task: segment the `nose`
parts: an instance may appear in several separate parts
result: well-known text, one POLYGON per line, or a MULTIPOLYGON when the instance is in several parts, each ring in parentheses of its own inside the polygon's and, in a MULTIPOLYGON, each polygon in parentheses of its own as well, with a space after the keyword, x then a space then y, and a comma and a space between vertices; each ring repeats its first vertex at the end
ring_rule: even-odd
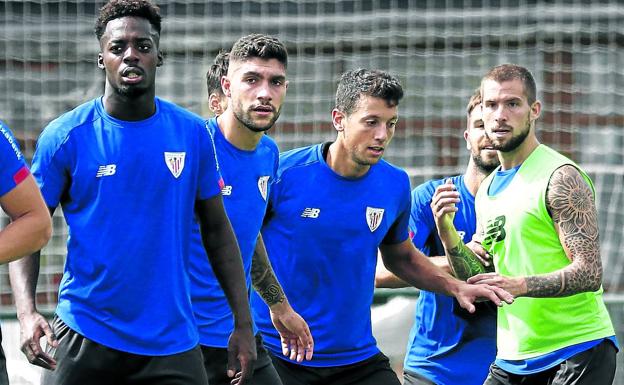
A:
POLYGON ((382 143, 386 142, 388 139, 389 135, 387 126, 383 124, 379 124, 376 128, 374 132, 374 137, 375 141, 382 143))
POLYGON ((266 82, 262 82, 262 83, 258 90, 257 97, 260 100, 265 102, 273 100, 272 99, 270 85, 266 82))
POLYGON ((505 105, 501 102, 493 112, 493 117, 497 123, 505 122, 507 121, 505 105))
POLYGON ((137 62, 138 60, 138 50, 133 47, 132 45, 128 45, 125 51, 124 52, 124 58, 123 56, 124 63, 130 63, 137 62))

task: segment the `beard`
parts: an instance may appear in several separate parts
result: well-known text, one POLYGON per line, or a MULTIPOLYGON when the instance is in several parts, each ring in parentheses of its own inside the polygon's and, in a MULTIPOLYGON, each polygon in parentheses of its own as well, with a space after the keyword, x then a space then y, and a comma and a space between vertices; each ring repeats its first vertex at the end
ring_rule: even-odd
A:
POLYGON ((242 105, 239 103, 233 110, 234 115, 245 127, 254 132, 264 132, 270 129, 275 123, 275 122, 279 117, 281 112, 281 108, 275 110, 274 114, 269 123, 262 125, 257 124, 252 118, 249 109, 247 112, 243 111, 242 105))
POLYGON ((492 143, 495 150, 502 152, 510 152, 514 150, 520 146, 524 141, 528 135, 530 131, 531 127, 531 122, 527 115, 527 122, 523 130, 517 135, 512 137, 508 142, 504 143, 497 142, 495 139, 491 138, 490 139, 492 143))
POLYGON ((471 154, 472 158, 475 165, 480 171, 486 174, 489 174, 497 168, 500 164, 498 157, 493 158, 488 161, 483 158, 480 153, 476 154, 471 154))

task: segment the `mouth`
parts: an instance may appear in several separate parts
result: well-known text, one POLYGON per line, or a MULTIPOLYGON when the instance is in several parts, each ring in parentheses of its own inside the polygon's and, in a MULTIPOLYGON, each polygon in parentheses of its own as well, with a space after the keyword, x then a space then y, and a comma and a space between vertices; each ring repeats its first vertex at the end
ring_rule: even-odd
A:
POLYGON ((372 153, 373 155, 378 157, 383 155, 384 151, 384 147, 380 146, 370 146, 369 148, 368 146, 368 151, 372 153))
POLYGON ((138 83, 142 81, 144 76, 143 70, 137 67, 126 67, 121 73, 122 78, 125 83, 134 84, 138 83))
POLYGON ((266 116, 271 115, 274 111, 274 110, 273 106, 269 105, 257 105, 259 106, 252 107, 251 110, 262 116, 266 116))

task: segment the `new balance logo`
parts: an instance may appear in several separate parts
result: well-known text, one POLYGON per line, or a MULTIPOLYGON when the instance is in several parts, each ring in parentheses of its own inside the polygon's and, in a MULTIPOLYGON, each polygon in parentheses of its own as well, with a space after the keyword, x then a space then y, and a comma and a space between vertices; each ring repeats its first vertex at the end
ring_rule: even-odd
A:
POLYGON ((97 178, 105 176, 111 176, 115 174, 116 172, 116 164, 111 164, 109 165, 105 165, 99 166, 96 176, 97 178))
POLYGON ((495 242, 500 242, 504 240, 506 236, 505 227, 506 220, 505 216, 499 216, 487 222, 486 228, 486 232, 485 237, 482 242, 482 245, 487 248, 491 247, 495 242))
POLYGON ((318 217, 320 213, 320 209, 316 208, 305 208, 301 215, 301 217, 308 218, 318 218, 318 217))
POLYGON ((232 187, 231 185, 227 185, 222 188, 221 193, 224 196, 230 196, 232 193, 232 187))

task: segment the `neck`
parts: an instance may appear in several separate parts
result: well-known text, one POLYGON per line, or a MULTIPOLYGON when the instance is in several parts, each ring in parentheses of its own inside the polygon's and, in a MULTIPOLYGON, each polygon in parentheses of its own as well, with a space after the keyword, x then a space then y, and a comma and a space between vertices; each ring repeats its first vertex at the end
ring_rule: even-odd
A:
POLYGON ((330 145, 327 157, 326 162, 331 169, 339 175, 348 178, 358 178, 363 176, 367 173, 371 166, 369 165, 362 165, 355 162, 349 157, 348 153, 338 138, 335 142, 330 145))
POLYGON ((232 110, 229 107, 224 113, 217 118, 219 128, 228 142, 237 148, 243 150, 251 151, 255 150, 265 132, 255 132, 246 127, 237 119, 232 110))
POLYGON ((488 172, 476 166, 472 158, 471 158, 467 167, 466 171, 464 175, 464 183, 471 195, 476 196, 477 191, 481 183, 489 174, 488 172))
POLYGON ((152 116, 156 112, 155 97, 155 91, 147 92, 137 97, 129 97, 121 95, 111 90, 110 87, 106 87, 103 99, 103 104, 106 112, 114 118, 126 121, 138 121, 146 119, 152 116))
POLYGON ((529 156, 540 144, 536 137, 533 135, 529 135, 520 146, 513 150, 508 152, 498 152, 502 170, 508 170, 513 168, 523 163, 529 156))

